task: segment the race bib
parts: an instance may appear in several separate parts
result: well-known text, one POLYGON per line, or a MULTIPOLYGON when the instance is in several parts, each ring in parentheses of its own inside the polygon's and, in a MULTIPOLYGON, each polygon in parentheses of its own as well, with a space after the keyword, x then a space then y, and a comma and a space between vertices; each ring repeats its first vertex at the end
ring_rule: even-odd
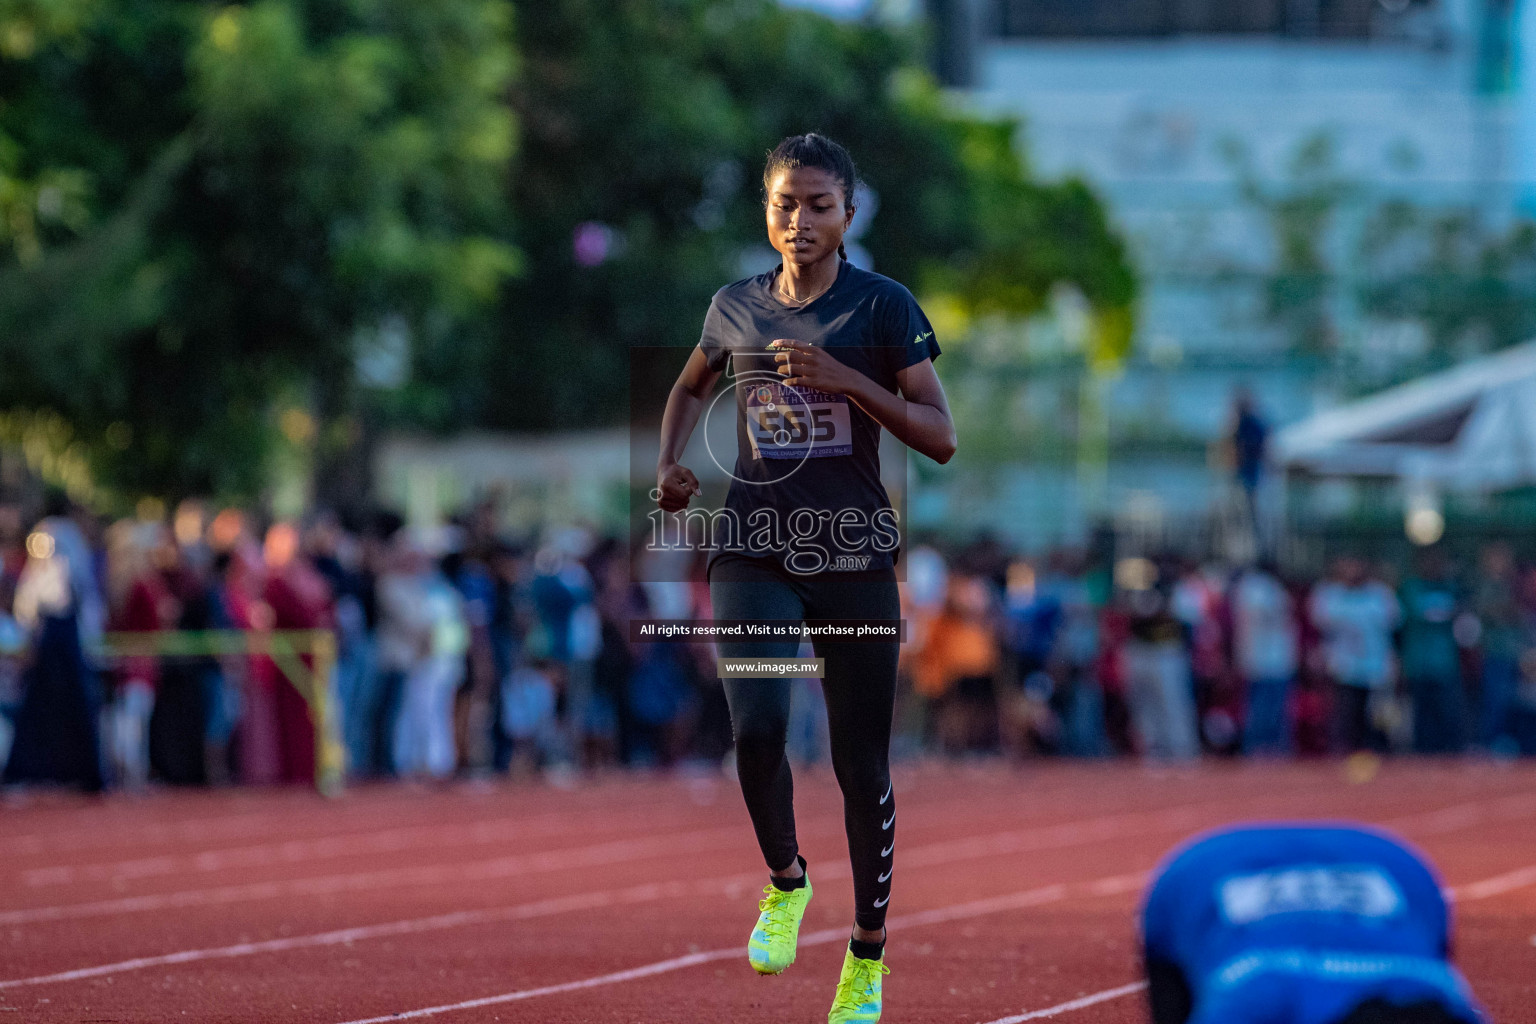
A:
POLYGON ((1274 915, 1290 913, 1332 913, 1370 919, 1387 919, 1402 912, 1405 902, 1396 884, 1378 868, 1363 865, 1356 867, 1314 867, 1290 869, 1229 878, 1220 885, 1219 898, 1224 918, 1232 924, 1245 925, 1274 915))
POLYGON ((851 455, 854 449, 847 396, 828 393, 809 388, 772 383, 750 385, 746 398, 747 424, 755 458, 784 459, 801 459, 851 455))

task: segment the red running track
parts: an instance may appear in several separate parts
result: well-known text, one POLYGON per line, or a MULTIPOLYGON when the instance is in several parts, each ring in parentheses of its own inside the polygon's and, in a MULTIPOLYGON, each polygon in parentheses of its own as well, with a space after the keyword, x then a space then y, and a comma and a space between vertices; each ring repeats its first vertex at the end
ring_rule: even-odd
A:
MULTIPOLYGON (((817 886, 796 964, 780 978, 758 978, 743 955, 764 875, 735 783, 717 776, 603 776, 566 791, 522 782, 445 789, 369 788, 330 802, 301 791, 163 793, 98 801, 49 794, 0 807, 0 1022, 357 1022, 396 1020, 694 1024, 824 1022, 851 919, 851 891, 837 790, 827 771, 797 773, 801 841, 817 886)), ((1146 874, 1172 845, 1206 826, 1265 818, 1346 818, 1389 825, 1430 853, 1456 899, 1459 963, 1499 1024, 1536 1024, 1536 767, 1400 761, 1357 783, 1338 764, 1228 765, 1156 770, 1132 765, 910 765, 897 771, 900 806, 885 1021, 945 1024, 1015 1024, 1040 1019, 1095 1024, 1142 1022, 1134 912, 1146 874)))

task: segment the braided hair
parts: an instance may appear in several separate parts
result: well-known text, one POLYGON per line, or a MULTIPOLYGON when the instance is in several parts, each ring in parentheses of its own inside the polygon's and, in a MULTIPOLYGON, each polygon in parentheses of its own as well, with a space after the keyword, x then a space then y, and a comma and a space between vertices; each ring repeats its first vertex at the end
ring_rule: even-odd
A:
MULTIPOLYGON (((846 148, 825 136, 815 133, 806 134, 787 137, 768 155, 763 174, 763 202, 768 203, 768 190, 774 177, 784 171, 804 167, 824 170, 832 175, 842 189, 845 212, 853 210, 858 177, 853 160, 846 148)), ((848 258, 845 247, 840 240, 838 254, 845 262, 848 258)))

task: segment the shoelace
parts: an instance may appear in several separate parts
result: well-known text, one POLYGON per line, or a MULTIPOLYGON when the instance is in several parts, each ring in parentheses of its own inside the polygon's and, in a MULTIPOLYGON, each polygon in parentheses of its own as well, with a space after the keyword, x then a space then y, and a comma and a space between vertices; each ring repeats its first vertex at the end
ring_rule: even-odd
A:
POLYGON ((854 958, 852 970, 845 983, 838 986, 832 1010, 843 1009, 856 1012, 867 997, 872 994, 877 976, 890 974, 890 970, 883 961, 877 961, 854 958))
POLYGON ((764 888, 765 898, 759 903, 760 911, 767 915, 762 924, 763 931, 770 937, 781 937, 789 935, 790 925, 787 905, 792 893, 783 891, 770 884, 764 888))

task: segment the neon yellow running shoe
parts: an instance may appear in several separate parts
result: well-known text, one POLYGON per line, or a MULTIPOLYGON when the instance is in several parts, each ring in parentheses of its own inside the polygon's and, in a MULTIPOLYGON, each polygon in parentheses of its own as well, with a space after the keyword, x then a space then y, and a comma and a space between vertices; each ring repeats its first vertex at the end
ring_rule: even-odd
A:
POLYGON ((807 873, 802 888, 786 892, 770 884, 764 888, 765 897, 759 904, 761 913, 748 943, 749 961, 754 970, 761 974, 770 975, 782 972, 795 961, 799 926, 812 895, 812 888, 807 873))
POLYGON ((872 1024, 880 1019, 882 1008, 882 977, 890 972, 882 960, 869 960, 856 957, 850 948, 847 952, 831 1010, 828 1017, 828 1024, 872 1024))

